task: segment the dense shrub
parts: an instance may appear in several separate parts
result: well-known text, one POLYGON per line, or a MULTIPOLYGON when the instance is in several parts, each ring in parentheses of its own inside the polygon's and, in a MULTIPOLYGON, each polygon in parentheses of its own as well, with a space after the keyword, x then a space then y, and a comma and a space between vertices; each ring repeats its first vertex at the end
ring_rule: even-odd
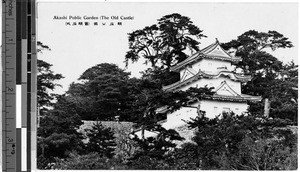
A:
POLYGON ((84 155, 79 155, 75 152, 71 152, 73 153, 70 153, 70 157, 65 159, 57 159, 57 163, 53 166, 53 169, 62 170, 83 170, 104 169, 117 170, 121 170, 125 169, 125 165, 121 165, 123 164, 117 159, 111 159, 104 156, 96 152, 91 153, 84 155))
POLYGON ((296 169, 297 165, 293 159, 296 157, 297 147, 297 136, 287 127, 291 122, 280 119, 264 118, 259 118, 249 115, 245 116, 243 115, 239 116, 232 114, 222 114, 221 116, 213 119, 203 118, 198 118, 189 123, 191 127, 197 127, 198 129, 194 138, 193 141, 197 143, 197 149, 200 154, 199 159, 202 163, 200 165, 202 169, 244 170, 275 170, 296 169))
POLYGON ((263 140, 254 141, 250 138, 245 138, 238 146, 239 148, 237 152, 233 154, 231 154, 224 152, 220 155, 214 157, 216 161, 219 161, 220 169, 225 170, 297 170, 297 150, 289 148, 290 147, 285 147, 277 141, 273 141, 263 140))
POLYGON ((168 164, 169 168, 169 169, 178 170, 199 170, 200 168, 201 161, 200 158, 197 145, 193 143, 184 143, 180 148, 176 148, 175 150, 168 153, 168 155, 165 160, 166 164, 168 164))

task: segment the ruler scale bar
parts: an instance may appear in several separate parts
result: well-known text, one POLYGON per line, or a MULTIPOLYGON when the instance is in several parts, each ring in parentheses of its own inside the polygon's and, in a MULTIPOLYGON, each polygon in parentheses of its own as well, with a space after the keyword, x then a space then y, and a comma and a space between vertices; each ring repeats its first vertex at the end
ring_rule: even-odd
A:
POLYGON ((33 161, 36 151, 35 140, 31 140, 36 138, 35 120, 37 109, 36 111, 37 75, 36 66, 37 62, 36 58, 35 19, 35 0, 3 0, 2 3, 2 84, 2 124, 2 171, 30 171, 36 169, 35 160, 33 161))
POLYGON ((22 128, 21 131, 21 171, 27 171, 27 150, 28 152, 27 147, 27 128, 22 128))
POLYGON ((16 141, 17 139, 16 147, 16 151, 17 149, 16 154, 16 171, 19 172, 21 171, 21 133, 22 135, 21 130, 21 128, 16 128, 16 141))
POLYGON ((29 0, 30 5, 28 5, 28 13, 31 17, 31 27, 29 24, 30 30, 30 43, 27 44, 30 45, 31 51, 30 50, 31 55, 30 59, 31 67, 30 76, 31 74, 31 83, 30 81, 31 89, 31 96, 30 98, 31 100, 30 105, 31 103, 30 113, 28 116, 28 143, 28 149, 32 152, 27 154, 29 160, 30 158, 32 162, 28 161, 28 169, 37 169, 36 154, 37 156, 36 146, 37 134, 36 130, 37 118, 37 63, 36 34, 36 11, 35 0, 29 0))
POLYGON ((27 126, 27 51, 27 40, 23 39, 22 40, 22 57, 21 61, 22 67, 21 71, 22 77, 21 81, 22 89, 22 128, 26 128, 27 126))
POLYGON ((16 79, 17 95, 16 93, 17 101, 17 109, 16 118, 17 126, 16 124, 17 135, 17 139, 16 137, 17 143, 17 150, 16 154, 17 158, 16 165, 16 169, 17 171, 21 171, 22 161, 22 146, 21 148, 22 142, 21 141, 22 134, 21 129, 22 131, 22 119, 23 113, 22 111, 23 107, 23 103, 22 98, 23 100, 23 95, 22 90, 23 92, 22 85, 22 48, 22 22, 26 22, 22 20, 22 11, 21 0, 17 0, 16 3, 17 3, 16 12, 16 23, 17 21, 16 28, 16 50, 17 48, 16 55, 16 79))
POLYGON ((2 116, 2 162, 2 171, 16 171, 16 120, 11 120, 8 122, 7 118, 11 118, 15 119, 16 108, 16 98, 15 94, 16 90, 16 84, 15 67, 16 61, 14 57, 16 56, 16 45, 14 44, 16 40, 16 20, 15 22, 16 14, 16 2, 12 0, 7 1, 2 1, 2 12, 4 12, 2 15, 2 31, 6 31, 2 37, 2 68, 3 72, 2 77, 3 80, 2 85, 2 89, 5 91, 2 95, 2 100, 3 108, 5 112, 2 116), (11 94, 6 94, 6 92, 13 93, 11 94), (12 43, 7 45, 6 42, 12 43), (6 68, 14 68, 9 70, 6 68))
POLYGON ((20 29, 22 27, 22 23, 21 16, 22 16, 21 9, 21 0, 17 0, 16 3, 17 4, 16 9, 16 54, 16 83, 17 85, 21 85, 22 73, 22 58, 22 51, 20 51, 22 47, 21 48, 22 44, 21 42, 22 38, 22 33, 20 29))
POLYGON ((22 122, 22 111, 21 113, 22 107, 22 89, 21 85, 16 85, 16 128, 21 128, 22 122))
POLYGON ((27 171, 27 150, 28 152, 27 145, 27 114, 28 116, 27 107, 27 96, 27 62, 28 58, 27 54, 28 32, 27 24, 28 20, 27 13, 27 1, 28 0, 24 1, 25 0, 21 1, 21 19, 22 23, 21 28, 21 36, 22 42, 21 40, 22 46, 21 53, 22 63, 21 61, 22 67, 21 71, 22 75, 22 80, 21 78, 22 84, 22 94, 23 92, 22 98, 23 96, 22 105, 22 117, 21 142, 22 147, 21 150, 21 171, 27 171))

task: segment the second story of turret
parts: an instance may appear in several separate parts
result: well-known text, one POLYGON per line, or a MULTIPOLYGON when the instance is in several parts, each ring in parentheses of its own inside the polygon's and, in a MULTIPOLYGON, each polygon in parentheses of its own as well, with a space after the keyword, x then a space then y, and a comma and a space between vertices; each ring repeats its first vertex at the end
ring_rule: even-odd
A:
POLYGON ((221 71, 233 71, 235 67, 234 64, 242 60, 240 57, 236 57, 231 55, 224 50, 220 45, 219 41, 217 39, 216 42, 199 51, 180 63, 172 67, 171 66, 171 71, 179 72, 181 80, 184 80, 189 78, 186 74, 193 74, 197 73, 201 71, 208 74, 217 74, 221 71))

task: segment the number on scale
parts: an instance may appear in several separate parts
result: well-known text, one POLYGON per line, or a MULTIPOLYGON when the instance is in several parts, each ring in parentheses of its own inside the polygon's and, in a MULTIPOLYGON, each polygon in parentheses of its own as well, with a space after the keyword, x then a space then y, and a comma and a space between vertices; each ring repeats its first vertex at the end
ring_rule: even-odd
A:
POLYGON ((12 92, 14 91, 14 89, 10 87, 7 87, 7 91, 12 92))

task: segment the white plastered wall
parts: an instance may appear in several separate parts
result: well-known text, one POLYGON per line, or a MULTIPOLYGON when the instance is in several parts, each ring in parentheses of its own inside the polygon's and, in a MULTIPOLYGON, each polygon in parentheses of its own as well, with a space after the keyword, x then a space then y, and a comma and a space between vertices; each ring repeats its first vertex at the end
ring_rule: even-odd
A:
POLYGON ((199 71, 199 69, 207 73, 213 74, 219 71, 216 69, 219 67, 225 67, 230 71, 232 71, 234 68, 235 67, 231 65, 231 62, 217 60, 209 59, 204 59, 192 65, 192 67, 195 71, 199 71))
POLYGON ((233 112, 236 114, 240 115, 243 113, 247 112, 248 106, 246 102, 234 102, 216 101, 208 100, 205 100, 201 101, 201 110, 206 111, 206 116, 209 118, 213 118, 218 115, 222 113, 224 111, 228 111, 228 110, 233 112))
POLYGON ((183 121, 185 120, 190 120, 190 118, 195 118, 197 115, 197 110, 196 108, 192 108, 182 107, 182 108, 172 113, 167 115, 167 122, 163 123, 162 126, 167 129, 173 128, 187 124, 183 121))
MULTIPOLYGON (((201 107, 200 109, 206 112, 206 117, 211 118, 213 118, 220 114, 224 111, 233 111, 235 114, 240 115, 245 112, 246 112, 248 107, 247 103, 243 102, 228 102, 218 101, 206 100, 202 100, 201 103, 201 107)), ((196 118, 197 114, 197 108, 183 107, 182 108, 172 113, 167 115, 167 122, 163 123, 162 126, 167 129, 174 128, 185 125, 187 123, 183 121, 188 121, 192 118, 196 118)), ((190 106, 197 107, 198 103, 196 103, 190 106)))

